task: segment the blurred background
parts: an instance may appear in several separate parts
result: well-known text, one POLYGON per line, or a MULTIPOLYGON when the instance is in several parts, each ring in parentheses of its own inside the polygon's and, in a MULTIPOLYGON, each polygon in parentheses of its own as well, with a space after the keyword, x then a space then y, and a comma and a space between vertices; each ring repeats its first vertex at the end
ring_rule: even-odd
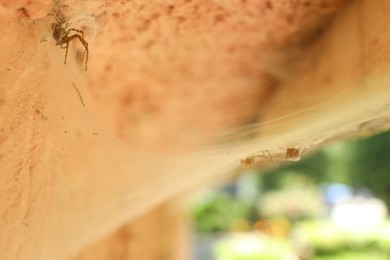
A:
POLYGON ((196 235, 194 239, 194 260, 245 260, 312 259, 319 260, 334 259, 338 260, 351 259, 390 260, 390 222, 387 215, 387 209, 390 205, 390 131, 369 138, 331 145, 297 162, 264 172, 244 169, 235 181, 207 192, 198 198, 192 207, 192 218, 196 235))

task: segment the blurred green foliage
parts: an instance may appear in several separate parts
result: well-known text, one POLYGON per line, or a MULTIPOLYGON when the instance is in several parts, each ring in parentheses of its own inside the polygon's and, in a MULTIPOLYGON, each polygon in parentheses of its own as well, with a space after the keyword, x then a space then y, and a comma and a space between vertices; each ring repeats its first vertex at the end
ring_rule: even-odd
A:
POLYGON ((270 237, 264 237, 252 234, 253 235, 241 236, 235 236, 229 237, 219 242, 216 246, 216 259, 219 260, 269 260, 292 259, 295 253, 291 244, 289 241, 285 240, 278 239, 270 237))
POLYGON ((284 189, 268 192, 261 196, 258 203, 259 217, 268 218, 273 218, 282 217, 287 219, 291 222, 294 223, 301 220, 310 219, 323 216, 326 211, 320 192, 312 187, 292 186, 284 189))
POLYGON ((351 186, 355 188, 365 187, 370 189, 375 196, 382 199, 390 209, 390 132, 386 132, 366 139, 362 139, 343 143, 338 143, 331 145, 307 158, 299 162, 295 163, 267 172, 259 177, 259 181, 263 190, 268 191, 283 188, 285 179, 291 174, 304 176, 310 180, 313 184, 330 183, 343 183, 351 186))
POLYGON ((210 194, 200 202, 197 206, 194 211, 195 224, 197 232, 214 232, 225 231, 229 230, 231 224, 237 219, 248 219, 252 210, 251 204, 247 202, 232 198, 229 194, 222 192, 217 192, 210 194))
POLYGON ((294 249, 296 254, 305 255, 305 249, 307 254, 305 259, 324 260, 370 259, 375 260, 390 259, 390 223, 386 223, 373 233, 359 234, 352 234, 336 228, 332 223, 320 220, 302 221, 324 215, 324 201, 320 194, 320 185, 327 183, 342 183, 355 188, 368 188, 374 196, 383 200, 390 209, 390 131, 369 138, 342 143, 336 143, 300 161, 260 174, 247 175, 235 184, 236 192, 216 191, 205 198, 197 206, 194 211, 195 224, 197 231, 206 233, 213 232, 228 231, 236 220, 244 220, 255 229, 269 235, 253 242, 258 245, 251 251, 242 251, 242 242, 238 239, 226 239, 218 245, 216 251, 219 258, 225 260, 282 259, 280 255, 292 253, 288 240, 282 241, 273 236, 273 232, 265 232, 269 226, 265 226, 264 230, 256 228, 261 223, 273 224, 271 219, 281 217, 286 219, 293 223, 301 223, 293 234, 293 240, 296 235, 305 238, 304 244, 306 248, 294 249))
POLYGON ((352 260, 359 259, 381 260, 390 259, 390 223, 384 223, 376 229, 363 232, 342 229, 336 226, 329 221, 323 220, 312 220, 302 222, 297 225, 292 240, 281 239, 271 236, 266 236, 256 233, 251 233, 227 236, 216 244, 215 253, 217 260, 256 260, 260 259, 265 260, 296 259, 327 260, 352 260))
POLYGON ((342 229, 336 226, 332 222, 325 220, 314 220, 303 222, 297 225, 295 231, 295 236, 299 238, 301 246, 304 245, 306 251, 312 252, 312 257, 308 258, 317 260, 330 259, 364 259, 360 256, 366 256, 366 259, 390 259, 390 223, 386 222, 374 229, 365 232, 359 231, 354 231, 342 229), (351 257, 353 256, 357 256, 357 258, 351 257))
POLYGON ((357 251, 353 251, 349 250, 351 251, 340 252, 339 254, 335 255, 329 255, 319 256, 312 259, 315 260, 387 260, 389 259, 387 255, 380 252, 373 250, 361 251, 355 252, 357 251))
POLYGON ((390 131, 370 138, 341 143, 336 143, 299 162, 293 163, 277 169, 256 175, 244 184, 241 189, 242 191, 251 190, 252 201, 234 197, 225 192, 220 191, 214 193, 197 206, 194 214, 196 227, 198 232, 206 232, 227 231, 234 220, 239 219, 246 219, 253 222, 262 217, 286 217, 291 221, 298 221, 310 217, 315 217, 321 214, 321 199, 318 193, 318 185, 325 183, 343 183, 356 188, 363 187, 369 188, 375 196, 381 198, 390 209, 390 131), (282 203, 288 199, 288 206, 282 203), (251 184, 254 188, 248 188, 251 184), (295 209, 291 208, 296 205, 295 209))

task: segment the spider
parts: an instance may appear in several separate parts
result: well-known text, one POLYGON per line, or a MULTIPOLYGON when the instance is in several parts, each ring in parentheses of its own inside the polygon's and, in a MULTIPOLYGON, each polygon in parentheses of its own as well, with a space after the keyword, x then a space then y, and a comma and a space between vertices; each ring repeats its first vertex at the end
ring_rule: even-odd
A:
POLYGON ((265 159, 267 161, 272 163, 272 157, 269 151, 267 150, 263 150, 250 155, 244 159, 241 159, 241 164, 243 167, 248 168, 253 165, 255 164, 255 158, 265 159))
POLYGON ((56 23, 52 23, 51 27, 53 32, 53 37, 56 41, 56 45, 60 45, 62 49, 66 48, 66 50, 64 64, 66 64, 67 54, 68 54, 69 42, 77 38, 78 38, 85 48, 84 54, 85 52, 86 54, 85 65, 85 69, 87 72, 87 66, 89 50, 88 49, 88 44, 85 40, 83 31, 72 28, 68 29, 68 25, 66 23, 64 18, 54 14, 50 13, 49 15, 55 16, 56 18, 56 23), (72 31, 77 33, 70 36, 69 35, 72 31))

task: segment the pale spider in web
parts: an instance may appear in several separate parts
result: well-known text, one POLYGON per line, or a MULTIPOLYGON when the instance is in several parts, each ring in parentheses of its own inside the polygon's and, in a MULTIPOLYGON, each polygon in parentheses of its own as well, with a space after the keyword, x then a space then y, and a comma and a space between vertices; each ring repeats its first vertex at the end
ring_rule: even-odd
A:
POLYGON ((241 159, 241 165, 246 168, 248 168, 255 164, 257 158, 261 160, 264 160, 270 163, 272 163, 273 162, 272 157, 269 151, 267 150, 262 150, 250 155, 244 159, 241 159))
POLYGON ((72 28, 68 28, 68 24, 66 22, 64 17, 62 15, 61 17, 56 13, 54 14, 50 13, 49 15, 55 16, 56 20, 56 23, 52 23, 51 27, 53 32, 53 37, 56 41, 56 45, 60 45, 62 49, 66 48, 65 59, 64 64, 66 64, 67 54, 68 54, 69 42, 77 38, 83 45, 85 49, 84 53, 86 53, 85 65, 85 69, 87 72, 87 66, 89 50, 88 49, 88 44, 85 40, 83 31, 72 28), (77 33, 70 36, 68 35, 72 32, 76 32, 77 33))

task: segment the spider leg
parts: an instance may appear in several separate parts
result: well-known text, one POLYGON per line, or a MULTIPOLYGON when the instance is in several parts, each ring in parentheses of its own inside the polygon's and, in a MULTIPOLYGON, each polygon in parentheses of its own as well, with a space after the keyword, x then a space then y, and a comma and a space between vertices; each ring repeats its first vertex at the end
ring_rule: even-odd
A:
POLYGON ((270 162, 273 162, 273 160, 272 156, 268 150, 262 150, 257 152, 252 155, 255 158, 256 157, 260 158, 265 159, 270 162))
POLYGON ((66 61, 68 52, 69 42, 67 42, 66 45, 66 50, 64 64, 66 64, 66 61))
POLYGON ((58 46, 59 44, 62 49, 67 48, 69 41, 70 41, 68 35, 70 31, 68 30, 62 37, 61 35, 61 38, 57 43, 58 46), (66 44, 65 46, 63 45, 66 44))
POLYGON ((67 43, 68 43, 72 40, 76 38, 78 38, 85 48, 84 54, 85 53, 86 53, 85 66, 86 72, 87 70, 87 65, 89 52, 88 48, 88 44, 80 35, 76 34, 74 35, 73 35, 69 37, 67 37, 67 43))
POLYGON ((77 32, 81 34, 83 39, 84 39, 84 35, 83 31, 72 28, 70 28, 69 30, 68 28, 67 35, 70 31, 74 31, 77 32))
POLYGON ((86 53, 85 68, 87 72, 87 64, 89 53, 88 48, 86 48, 84 52, 85 53, 86 53))

